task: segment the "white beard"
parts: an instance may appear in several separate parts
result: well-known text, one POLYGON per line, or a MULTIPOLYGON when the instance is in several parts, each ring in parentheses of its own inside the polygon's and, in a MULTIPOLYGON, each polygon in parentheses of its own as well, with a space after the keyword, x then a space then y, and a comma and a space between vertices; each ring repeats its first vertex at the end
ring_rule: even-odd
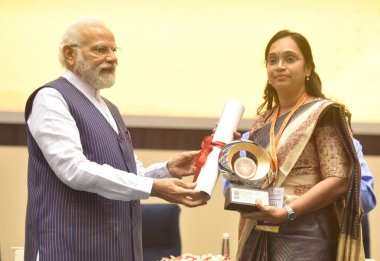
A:
POLYGON ((116 68, 116 63, 112 64, 104 62, 96 67, 94 68, 83 56, 81 52, 77 52, 77 61, 76 65, 74 69, 75 69, 83 79, 85 81, 89 84, 96 89, 100 89, 109 88, 113 86, 115 82, 115 76, 114 72, 108 72, 102 75, 100 74, 102 69, 111 68, 116 68))

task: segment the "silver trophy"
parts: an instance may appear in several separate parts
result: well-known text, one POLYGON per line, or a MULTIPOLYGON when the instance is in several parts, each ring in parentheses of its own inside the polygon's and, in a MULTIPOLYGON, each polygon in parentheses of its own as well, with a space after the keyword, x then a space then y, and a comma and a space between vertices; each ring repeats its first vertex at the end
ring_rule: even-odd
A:
POLYGON ((224 146, 221 152, 221 156, 219 160, 219 170, 227 180, 231 182, 231 184, 226 193, 225 204, 224 209, 229 210, 257 210, 255 202, 259 198, 264 205, 269 205, 269 195, 268 188, 274 180, 274 174, 271 170, 270 165, 270 157, 265 150, 251 141, 247 140, 241 140, 229 143, 224 146))

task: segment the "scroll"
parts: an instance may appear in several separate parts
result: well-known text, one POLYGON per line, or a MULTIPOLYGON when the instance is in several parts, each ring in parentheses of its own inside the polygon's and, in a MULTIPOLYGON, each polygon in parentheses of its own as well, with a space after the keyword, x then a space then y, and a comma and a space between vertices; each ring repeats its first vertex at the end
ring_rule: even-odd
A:
POLYGON ((218 162, 220 153, 223 146, 233 140, 233 134, 237 129, 245 109, 243 105, 238 100, 228 100, 225 105, 223 112, 213 137, 209 136, 205 137, 202 143, 202 151, 199 157, 206 156, 204 164, 203 164, 202 160, 197 159, 195 164, 196 168, 196 173, 194 176, 194 180, 198 181, 195 189, 206 193, 208 198, 210 198, 218 178, 219 172, 218 162))

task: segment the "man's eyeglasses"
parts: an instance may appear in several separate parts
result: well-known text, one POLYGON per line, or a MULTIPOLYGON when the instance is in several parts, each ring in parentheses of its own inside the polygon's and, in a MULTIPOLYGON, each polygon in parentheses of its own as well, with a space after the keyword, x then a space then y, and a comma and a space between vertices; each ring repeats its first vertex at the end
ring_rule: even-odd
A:
MULTIPOLYGON (((92 52, 99 56, 105 56, 110 54, 111 52, 116 55, 117 52, 121 50, 117 47, 111 47, 104 45, 96 45, 90 48, 92 52)), ((81 47, 78 45, 72 44, 71 47, 81 47)))
POLYGON ((292 54, 287 54, 280 57, 278 56, 271 56, 267 59, 266 64, 268 66, 277 66, 280 62, 281 61, 283 65, 291 65, 303 59, 299 58, 296 56, 292 54))

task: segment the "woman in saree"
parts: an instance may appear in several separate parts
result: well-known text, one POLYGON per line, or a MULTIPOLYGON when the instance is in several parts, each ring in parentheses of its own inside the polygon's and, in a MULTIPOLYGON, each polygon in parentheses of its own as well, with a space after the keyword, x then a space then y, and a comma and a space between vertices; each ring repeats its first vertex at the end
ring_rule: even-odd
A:
POLYGON ((272 186, 284 188, 284 208, 265 206, 258 200, 256 204, 259 210, 251 212, 241 212, 237 260, 243 261, 256 260, 364 260, 360 223, 362 212, 360 206, 360 169, 352 140, 352 135, 346 111, 344 107, 325 98, 322 92, 320 79, 316 72, 310 45, 302 34, 283 30, 274 35, 266 47, 265 57, 268 79, 264 93, 264 102, 258 109, 258 115, 250 132, 250 139, 267 150, 272 162, 271 167, 275 177, 272 186), (257 225, 261 222, 266 222, 279 225, 279 232, 267 232, 257 225))

